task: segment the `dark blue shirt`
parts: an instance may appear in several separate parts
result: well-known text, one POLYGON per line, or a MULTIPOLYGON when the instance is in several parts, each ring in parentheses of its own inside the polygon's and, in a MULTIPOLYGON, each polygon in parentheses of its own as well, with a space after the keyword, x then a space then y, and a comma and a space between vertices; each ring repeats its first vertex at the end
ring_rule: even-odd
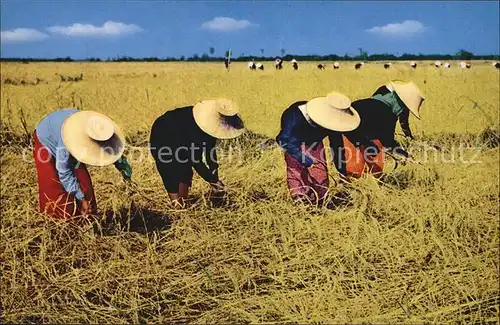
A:
POLYGON ((318 125, 312 126, 306 119, 298 107, 307 103, 307 101, 299 101, 294 103, 283 112, 281 119, 281 130, 276 139, 278 143, 285 151, 307 167, 311 166, 313 162, 312 158, 304 154, 301 149, 301 143, 308 147, 317 143, 328 137, 332 154, 333 161, 337 169, 341 174, 346 175, 344 151, 342 133, 326 129, 318 125))

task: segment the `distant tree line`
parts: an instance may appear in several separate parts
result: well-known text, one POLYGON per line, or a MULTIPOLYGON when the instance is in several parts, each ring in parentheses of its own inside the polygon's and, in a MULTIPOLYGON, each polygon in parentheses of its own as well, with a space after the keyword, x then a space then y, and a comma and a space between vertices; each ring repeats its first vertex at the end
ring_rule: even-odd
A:
MULTIPOLYGON (((417 61, 424 60, 500 60, 500 55, 475 55, 471 52, 464 50, 460 50, 454 54, 410 54, 406 53, 399 56, 387 53, 379 54, 369 54, 360 47, 358 55, 338 55, 334 54, 322 55, 300 55, 286 54, 284 49, 281 50, 281 58, 286 61, 294 59, 301 61, 404 61, 413 60, 417 61)), ((214 48, 210 48, 210 55, 206 53, 201 55, 195 54, 189 57, 182 56, 178 57, 163 57, 165 58, 151 57, 137 58, 126 56, 119 56, 111 58, 102 59, 93 57, 81 60, 75 60, 69 57, 61 58, 0 58, 0 61, 9 62, 22 62, 26 63, 31 62, 185 62, 219 62, 224 60, 224 57, 220 57, 212 56, 215 52, 214 48)), ((265 61, 274 61, 276 56, 264 57, 264 49, 261 49, 261 56, 247 55, 243 53, 237 57, 232 57, 230 61, 243 62, 254 60, 265 61)))

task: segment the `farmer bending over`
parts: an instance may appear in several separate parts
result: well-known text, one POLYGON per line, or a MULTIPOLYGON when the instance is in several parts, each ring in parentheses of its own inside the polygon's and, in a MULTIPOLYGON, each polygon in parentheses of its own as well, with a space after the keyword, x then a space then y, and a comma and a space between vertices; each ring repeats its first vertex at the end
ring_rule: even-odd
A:
POLYGON ((34 133, 34 145, 33 152, 37 171, 39 195, 39 209, 54 218, 61 219, 70 219, 75 216, 93 214, 97 213, 97 204, 90 176, 85 165, 104 166, 114 164, 126 180, 130 180, 132 173, 132 169, 123 155, 125 147, 125 138, 119 127, 105 115, 92 111, 81 111, 69 109, 62 109, 49 114, 39 122, 34 133))

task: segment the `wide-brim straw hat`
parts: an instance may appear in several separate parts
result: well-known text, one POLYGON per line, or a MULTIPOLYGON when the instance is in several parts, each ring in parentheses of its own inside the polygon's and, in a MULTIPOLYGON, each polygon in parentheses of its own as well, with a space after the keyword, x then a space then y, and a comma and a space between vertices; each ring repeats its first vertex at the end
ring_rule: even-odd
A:
POLYGON ((425 98, 423 94, 417 86, 413 82, 405 83, 397 83, 391 80, 390 84, 398 96, 403 102, 407 107, 413 115, 419 119, 421 119, 419 112, 421 106, 425 98))
POLYGON ((122 155, 125 149, 125 137, 122 131, 110 118, 103 114, 94 111, 87 110, 77 112, 69 116, 63 123, 61 132, 64 145, 68 151, 74 158, 83 163, 94 166, 106 166, 115 163, 122 155))
POLYGON ((324 128, 335 131, 344 132, 351 131, 357 128, 360 123, 360 117, 358 113, 351 105, 351 100, 346 96, 340 93, 333 92, 324 97, 320 97, 314 98, 307 102, 306 107, 307 114, 308 114, 312 121, 324 128))
POLYGON ((193 109, 193 113, 195 121, 202 131, 218 139, 230 139, 235 138, 243 134, 245 130, 242 120, 238 114, 239 108, 235 103, 227 99, 210 99, 201 101, 194 105, 193 109))

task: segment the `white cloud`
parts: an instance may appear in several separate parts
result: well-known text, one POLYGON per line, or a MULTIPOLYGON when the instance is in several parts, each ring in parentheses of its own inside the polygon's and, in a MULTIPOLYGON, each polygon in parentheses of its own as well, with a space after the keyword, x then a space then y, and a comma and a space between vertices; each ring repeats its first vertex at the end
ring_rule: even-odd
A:
POLYGON ((412 20, 406 20, 400 23, 390 23, 384 26, 377 26, 366 30, 367 32, 383 36, 400 37, 411 37, 417 34, 424 32, 426 28, 421 22, 412 20))
POLYGON ((22 28, 17 28, 13 30, 2 30, 0 37, 2 43, 13 42, 39 41, 44 39, 48 37, 47 35, 39 31, 34 29, 22 28))
POLYGON ((120 22, 108 21, 101 26, 96 26, 89 24, 84 24, 76 23, 72 25, 68 26, 53 26, 46 29, 52 33, 59 34, 67 36, 84 37, 89 36, 116 36, 136 33, 142 31, 142 28, 134 24, 125 24, 120 22))
POLYGON ((238 20, 228 17, 216 17, 210 21, 204 22, 201 26, 201 28, 217 31, 232 31, 239 30, 251 27, 256 25, 247 20, 238 20))

